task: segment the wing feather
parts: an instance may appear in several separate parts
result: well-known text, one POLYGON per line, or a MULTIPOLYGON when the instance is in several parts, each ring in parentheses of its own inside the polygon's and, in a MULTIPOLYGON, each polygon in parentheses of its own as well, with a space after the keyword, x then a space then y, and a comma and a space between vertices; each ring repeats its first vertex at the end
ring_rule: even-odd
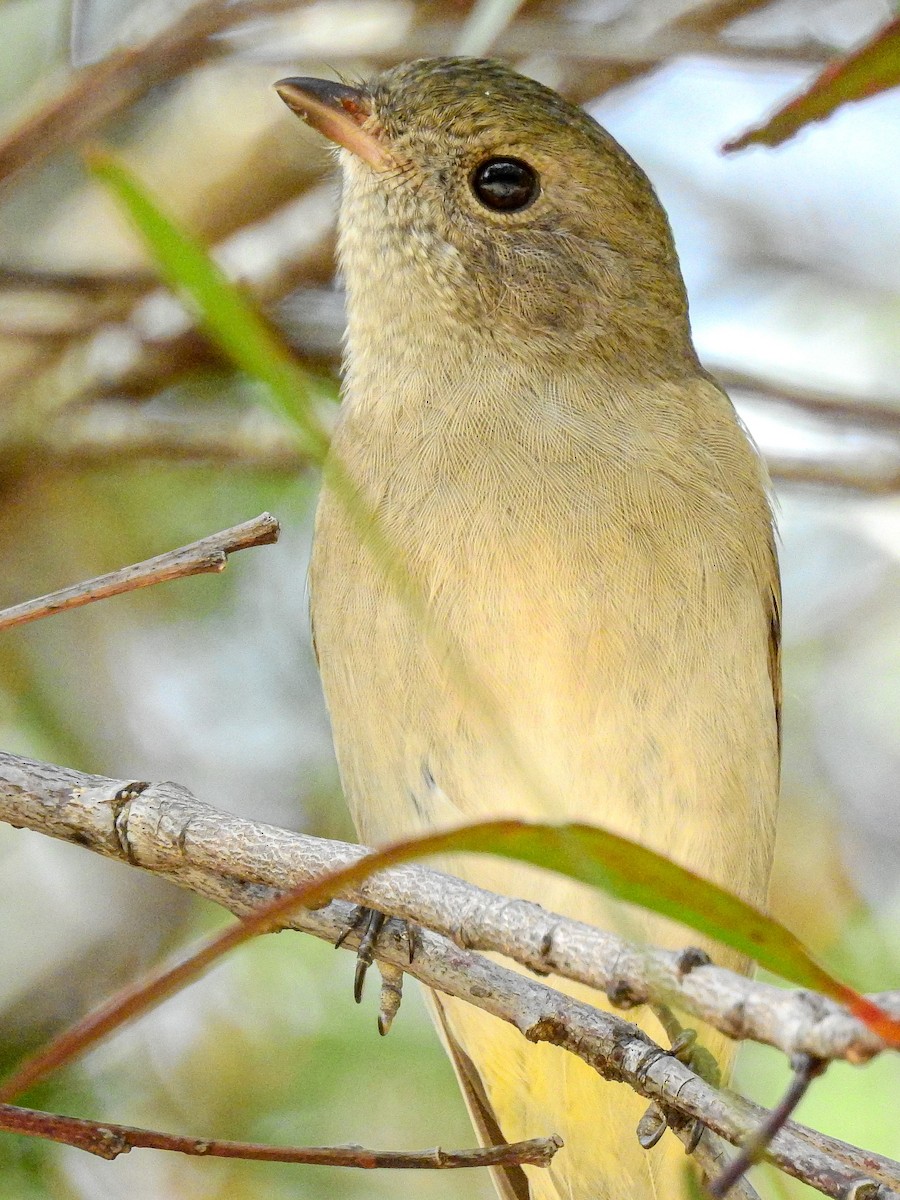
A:
MULTIPOLYGON (((428 998, 441 1037, 453 1065, 472 1121, 483 1145, 501 1145, 506 1139, 489 1102, 475 1065, 452 1034, 439 997, 434 993, 429 993, 428 998)), ((494 1185, 502 1200, 533 1200, 532 1192, 524 1171, 518 1166, 490 1168, 494 1185)))

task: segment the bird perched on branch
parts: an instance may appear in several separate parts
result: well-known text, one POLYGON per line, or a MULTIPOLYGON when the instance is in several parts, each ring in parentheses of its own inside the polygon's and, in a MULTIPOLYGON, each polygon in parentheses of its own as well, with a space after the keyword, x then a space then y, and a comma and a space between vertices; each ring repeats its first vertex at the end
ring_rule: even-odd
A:
MULTIPOLYGON (((349 303, 343 405, 318 513, 310 581, 314 632, 343 784, 361 838, 369 843, 490 817, 593 822, 640 841, 758 904, 767 893, 778 782, 778 575, 764 471, 725 394, 700 366, 690 336, 686 296, 667 220, 646 176, 605 130, 554 92, 496 62, 450 58, 418 61, 387 71, 363 86, 295 78, 276 85, 290 107, 339 146, 343 181, 338 250, 349 303), (348 504, 347 481, 379 519, 380 551, 348 504), (385 567, 384 545, 396 552, 395 566, 385 567)), ((645 1102, 554 1046, 530 1044, 514 1029, 452 998, 434 996, 434 1011, 479 1134, 490 1142, 558 1133, 566 1142, 548 1170, 516 1168, 497 1173, 498 1191, 509 1200, 668 1200, 681 1194, 682 1149, 672 1136, 647 1153, 634 1135, 645 1102)), ((450 867, 479 885, 657 944, 684 944, 685 931, 535 868, 470 857, 450 867)), ((665 1045, 651 1013, 636 1018, 665 1045)), ((598 1005, 598 995, 559 984, 598 1005)))

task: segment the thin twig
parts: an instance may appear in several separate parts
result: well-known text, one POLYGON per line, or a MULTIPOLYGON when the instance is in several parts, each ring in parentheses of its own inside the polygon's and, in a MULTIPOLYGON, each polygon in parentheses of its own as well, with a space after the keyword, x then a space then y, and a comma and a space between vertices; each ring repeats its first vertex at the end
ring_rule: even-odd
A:
POLYGON ((707 1194, 711 1200, 722 1200, 751 1166, 760 1161, 765 1154, 773 1139, 784 1126, 808 1090, 812 1081, 822 1074, 827 1064, 822 1061, 806 1055, 798 1056, 794 1069, 792 1080, 780 1102, 770 1113, 754 1134, 746 1140, 740 1151, 721 1174, 707 1185, 707 1194))
POLYGON ((226 566, 228 554, 250 547, 275 543, 279 534, 279 522, 267 512, 256 518, 188 545, 141 562, 0 611, 0 631, 103 599, 160 583, 208 572, 220 572, 226 566))
POLYGON ((563 1142, 555 1136, 475 1149, 445 1151, 439 1147, 422 1151, 378 1151, 352 1145, 333 1147, 283 1147, 264 1144, 183 1136, 112 1123, 92 1121, 4 1104, 0 1106, 0 1129, 6 1132, 46 1139, 80 1149, 110 1161, 134 1148, 147 1148, 197 1156, 364 1169, 445 1169, 521 1165, 547 1166, 563 1142))
MULTIPOLYGON (((727 1167, 731 1160, 732 1147, 712 1133, 708 1129, 704 1129, 701 1137, 692 1150, 693 1157, 708 1180, 727 1167)), ((736 1182, 728 1200, 761 1200, 760 1196, 744 1174, 736 1182)), ((672 1128, 675 1133, 686 1145, 686 1150, 690 1150, 695 1138, 694 1128, 696 1123, 691 1123, 686 1126, 672 1128)), ((696 1194, 699 1198, 701 1193, 698 1186, 696 1194)))

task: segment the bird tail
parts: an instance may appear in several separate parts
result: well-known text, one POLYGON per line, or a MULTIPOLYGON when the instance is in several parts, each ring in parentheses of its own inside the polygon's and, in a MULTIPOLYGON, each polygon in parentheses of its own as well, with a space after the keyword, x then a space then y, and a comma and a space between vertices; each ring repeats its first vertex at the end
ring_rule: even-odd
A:
MULTIPOLYGON (((685 1160, 683 1148, 670 1133, 651 1151, 643 1150, 635 1130, 648 1102, 623 1085, 607 1081, 585 1063, 557 1046, 529 1043, 517 1029, 461 1001, 433 993, 428 996, 432 1014, 459 1081, 475 1130, 483 1145, 557 1134, 565 1143, 549 1167, 491 1168, 492 1180, 501 1200, 679 1200, 685 1193, 685 1160)), ((703 1039, 726 1072, 732 1050, 724 1038, 705 1030, 703 1039)), ((600 1003, 596 994, 566 982, 565 989, 594 1004, 600 1003)), ((650 1012, 636 1023, 656 1024, 650 1012)), ((657 1027, 649 1032, 655 1039, 665 1041, 657 1027)))

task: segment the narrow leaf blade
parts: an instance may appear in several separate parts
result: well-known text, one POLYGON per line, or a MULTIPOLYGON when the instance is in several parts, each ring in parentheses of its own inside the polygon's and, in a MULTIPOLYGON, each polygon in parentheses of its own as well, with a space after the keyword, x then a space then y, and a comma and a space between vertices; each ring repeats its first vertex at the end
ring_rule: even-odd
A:
POLYGON ((319 462, 324 460, 329 437, 311 412, 306 378, 250 300, 224 275, 203 246, 168 218, 143 185, 113 154, 94 148, 85 155, 91 174, 109 189, 142 236, 168 286, 188 300, 209 335, 242 371, 266 384, 269 399, 278 414, 301 432, 308 450, 319 462))
POLYGON ((813 122, 824 120, 843 104, 862 100, 900 84, 900 17, 893 20, 864 45, 826 67, 810 86, 779 109, 763 124, 748 130, 723 145, 723 151, 729 153, 754 144, 776 146, 794 136, 800 129, 813 122))

